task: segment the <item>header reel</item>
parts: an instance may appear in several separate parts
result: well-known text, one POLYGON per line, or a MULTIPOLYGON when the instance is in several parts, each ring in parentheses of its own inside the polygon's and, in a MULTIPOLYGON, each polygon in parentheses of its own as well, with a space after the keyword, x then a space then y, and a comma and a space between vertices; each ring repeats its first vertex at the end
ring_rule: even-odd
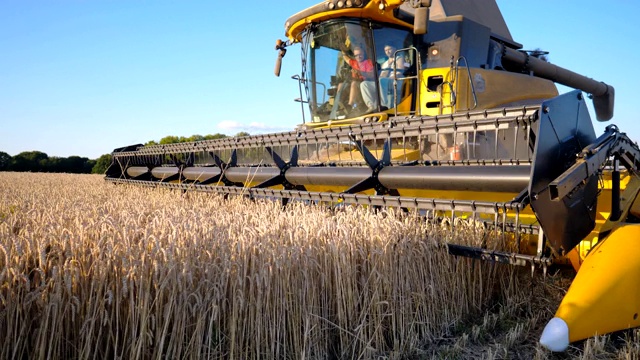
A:
POLYGON ((282 199, 284 205, 290 200, 402 208, 417 211, 431 219, 460 218, 479 222, 501 234, 512 234, 508 251, 491 247, 491 240, 479 247, 460 247, 450 244, 452 254, 478 257, 522 265, 529 263, 546 264, 550 262, 547 247, 557 256, 563 256, 594 229, 597 195, 597 174, 588 177, 562 198, 551 199, 554 191, 549 185, 575 163, 577 154, 596 138, 581 92, 575 91, 535 106, 481 111, 431 117, 392 118, 387 122, 176 144, 121 148, 113 153, 113 163, 107 172, 107 180, 118 183, 129 182, 152 184, 174 188, 282 199), (227 164, 220 159, 230 158, 227 164))

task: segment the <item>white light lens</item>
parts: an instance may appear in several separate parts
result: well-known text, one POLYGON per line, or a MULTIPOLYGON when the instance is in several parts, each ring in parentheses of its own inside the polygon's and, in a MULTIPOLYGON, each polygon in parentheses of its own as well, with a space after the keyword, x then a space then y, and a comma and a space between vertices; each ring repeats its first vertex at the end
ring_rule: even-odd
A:
POLYGON ((569 347, 569 329, 567 324, 562 318, 555 317, 548 322, 543 331, 540 340, 540 344, 551 351, 558 352, 563 352, 569 347))

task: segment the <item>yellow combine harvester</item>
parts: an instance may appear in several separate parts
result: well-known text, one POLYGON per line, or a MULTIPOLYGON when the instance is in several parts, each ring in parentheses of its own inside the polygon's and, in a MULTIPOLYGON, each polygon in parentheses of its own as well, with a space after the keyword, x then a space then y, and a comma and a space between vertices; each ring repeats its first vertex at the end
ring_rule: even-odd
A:
POLYGON ((563 351, 569 343, 598 334, 640 326, 640 291, 637 278, 640 273, 640 259, 632 242, 640 239, 640 200, 636 200, 640 186, 637 174, 640 157, 639 147, 612 125, 598 138, 595 133, 582 92, 592 97, 598 121, 608 121, 613 117, 614 87, 545 62, 542 51, 525 51, 514 41, 494 0, 327 0, 290 17, 285 26, 287 39, 277 41, 276 76, 289 45, 301 44, 302 74, 293 78, 299 82, 304 121, 295 131, 188 143, 150 146, 134 145, 113 150, 113 162, 105 177, 109 181, 251 196, 331 204, 395 207, 418 212, 430 221, 452 220, 452 231, 459 222, 473 223, 483 237, 481 243, 447 244, 450 254, 545 269, 553 263, 571 263, 579 271, 561 306, 542 334, 541 343, 552 350, 563 351), (554 82, 578 89, 559 96, 554 82))

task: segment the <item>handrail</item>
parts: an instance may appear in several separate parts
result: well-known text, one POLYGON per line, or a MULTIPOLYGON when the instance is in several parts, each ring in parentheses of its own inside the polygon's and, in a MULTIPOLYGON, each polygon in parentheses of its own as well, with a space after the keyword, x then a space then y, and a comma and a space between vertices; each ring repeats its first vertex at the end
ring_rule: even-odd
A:
MULTIPOLYGON (((310 102, 308 99, 306 100, 303 99, 302 87, 302 83, 306 82, 309 80, 304 78, 303 78, 298 75, 293 75, 292 78, 293 79, 298 81, 300 96, 300 98, 296 99, 293 100, 301 103, 301 107, 303 120, 303 124, 306 123, 305 119, 305 115, 304 104, 308 104, 310 102)), ((326 86, 324 83, 320 82, 315 82, 315 84, 320 84, 323 88, 322 95, 323 93, 322 103, 324 103, 326 99, 326 86)), ((314 99, 314 107, 315 105, 315 97, 314 99)))
MULTIPOLYGON (((457 99, 456 92, 453 86, 453 82, 455 82, 455 80, 451 80, 453 81, 443 81, 443 82, 439 87, 440 102, 439 107, 439 114, 441 115, 443 114, 443 110, 446 106, 447 107, 453 108, 456 104, 457 103, 457 99), (444 106, 443 100, 445 85, 448 85, 450 94, 449 105, 444 106)), ((454 112, 456 111, 452 111, 452 113, 454 112)))
MULTIPOLYGON (((406 51, 414 51, 416 55, 415 62, 416 71, 415 75, 411 76, 402 77, 398 78, 394 76, 393 83, 393 100, 394 116, 398 116, 398 109, 397 111, 398 103, 397 84, 399 80, 415 79, 418 84, 416 94, 416 99, 420 99, 420 89, 419 80, 421 68, 421 60, 420 53, 416 47, 410 45, 410 47, 398 49, 393 53, 393 58, 396 59, 399 52, 406 51)), ((397 66, 396 61, 393 61, 393 73, 396 74, 397 70, 397 66)), ((416 107, 417 115, 421 115, 419 103, 416 107)))
MULTIPOLYGON (((474 101, 474 106, 471 108, 467 107, 467 110, 471 110, 476 109, 478 105, 477 96, 474 85, 472 79, 470 70, 467 59, 463 56, 460 56, 456 61, 455 71, 455 75, 456 79, 453 81, 457 80, 458 78, 459 65, 461 60, 464 60, 465 66, 466 69, 468 74, 468 78, 474 101)), ((458 92, 458 89, 459 83, 456 81, 456 92, 458 92)), ((468 102, 467 100, 467 104, 468 106, 468 102)))

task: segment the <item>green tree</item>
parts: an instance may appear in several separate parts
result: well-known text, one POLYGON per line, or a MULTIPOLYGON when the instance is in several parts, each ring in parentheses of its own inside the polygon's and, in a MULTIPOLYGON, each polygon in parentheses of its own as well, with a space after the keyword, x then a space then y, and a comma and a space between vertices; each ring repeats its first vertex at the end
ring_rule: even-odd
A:
MULTIPOLYGON (((159 141, 151 140, 145 143, 145 146, 158 145, 170 144, 188 142, 219 139, 228 137, 224 134, 217 133, 215 134, 209 134, 204 136, 197 134, 188 137, 180 136, 166 136, 160 139, 159 141)), ((249 133, 244 133, 247 135, 249 133)))
POLYGON ((87 160, 83 163, 83 167, 82 172, 83 173, 87 174, 92 173, 93 166, 94 168, 97 162, 96 160, 84 158, 87 160))
POLYGON ((159 144, 172 144, 181 142, 180 139, 180 137, 176 136, 164 136, 159 142, 159 144))
POLYGON ((11 169, 9 170, 16 171, 20 171, 24 172, 28 171, 37 172, 42 172, 47 171, 48 163, 48 159, 49 159, 47 154, 39 151, 29 151, 27 152, 22 152, 12 158, 11 169))
POLYGON ((65 172, 64 169, 66 165, 65 162, 65 158, 57 157, 53 156, 55 157, 50 157, 46 160, 45 167, 44 171, 49 172, 65 172))
POLYGON ((98 174, 104 174, 110 165, 112 161, 112 159, 111 154, 104 154, 97 159, 91 171, 91 173, 98 174))
POLYGON ((191 142, 196 141, 200 141, 204 140, 204 136, 200 135, 193 135, 189 137, 188 136, 187 141, 191 142))
POLYGON ((234 136, 236 137, 240 137, 249 136, 251 135, 247 132, 243 131, 238 133, 234 136))
POLYGON ((43 169, 38 171, 40 171, 59 173, 90 173, 92 168, 95 164, 95 160, 91 160, 86 157, 82 157, 73 155, 75 156, 63 157, 57 157, 53 156, 39 162, 43 165, 43 169))
MULTIPOLYGON (((219 133, 214 134, 203 135, 195 134, 189 137, 181 136, 166 136, 162 138, 158 141, 154 140, 149 141, 144 144, 145 146, 160 145, 188 142, 208 140, 212 140, 224 138, 228 137, 227 135, 219 133)), ((250 133, 242 132, 235 136, 248 136, 250 133)))
POLYGON ((63 158, 62 162, 64 165, 61 170, 55 172, 76 173, 90 173, 92 167, 89 159, 85 157, 75 156, 71 156, 67 158, 63 158))
POLYGON ((10 167, 12 159, 12 157, 7 153, 0 151, 0 171, 8 171, 10 167))
POLYGON ((217 139, 226 138, 227 136, 227 135, 219 133, 215 133, 217 134, 211 134, 204 136, 204 140, 213 140, 217 139))

